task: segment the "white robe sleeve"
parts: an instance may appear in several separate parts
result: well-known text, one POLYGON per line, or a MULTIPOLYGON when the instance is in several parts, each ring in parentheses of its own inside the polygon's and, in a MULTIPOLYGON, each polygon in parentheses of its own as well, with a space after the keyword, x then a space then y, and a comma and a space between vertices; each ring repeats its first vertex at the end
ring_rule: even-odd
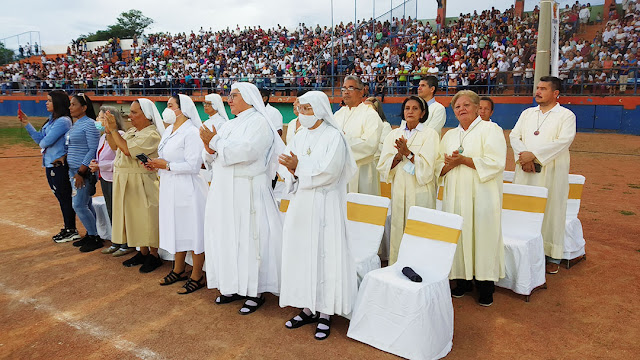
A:
POLYGON ((493 179, 498 175, 502 174, 505 168, 506 158, 506 143, 503 132, 497 124, 492 123, 490 127, 483 132, 484 138, 482 139, 483 153, 482 157, 473 157, 472 159, 481 182, 486 182, 493 179))
MULTIPOLYGON (((292 194, 297 191, 299 182, 289 170, 283 165, 279 164, 277 171, 278 175, 283 179, 285 184, 284 191, 287 193, 292 194)), ((290 155, 290 152, 294 152, 295 155, 294 147, 295 141, 292 139, 291 143, 287 145, 284 151, 284 154, 290 155)))
POLYGON ((424 142, 418 153, 414 155, 415 173, 416 179, 419 185, 423 186, 433 182, 437 158, 439 153, 440 136, 435 130, 433 131, 429 128, 428 128, 421 132, 424 137, 424 142))
POLYGON ((397 138, 397 131, 393 130, 384 139, 381 153, 379 161, 377 165, 377 169, 381 177, 382 181, 388 183, 392 182, 396 172, 398 166, 391 168, 394 158, 398 151, 395 147, 395 141, 397 138))
POLYGON ((576 133, 576 115, 569 111, 566 111, 562 116, 560 123, 560 127, 559 136, 554 140, 532 150, 538 161, 544 166, 551 162, 560 154, 567 150, 574 140, 576 133))
POLYGON ((382 122, 376 112, 373 109, 364 116, 365 119, 362 127, 363 131, 360 137, 351 137, 346 135, 348 143, 352 151, 354 159, 357 162, 361 160, 374 155, 378 148, 381 134, 382 122))
POLYGON ((197 132, 189 132, 184 138, 184 155, 185 161, 181 162, 170 162, 170 170, 172 173, 195 174, 199 173, 203 161, 201 156, 204 146, 199 137, 197 132))
MULTIPOLYGON (((218 153, 218 157, 217 161, 221 161, 223 166, 229 166, 237 164, 253 162, 266 155, 273 142, 273 132, 266 121, 252 121, 253 126, 249 126, 242 139, 232 139, 234 140, 222 139, 217 133, 212 139, 210 143, 210 148, 218 153)), ((262 119, 262 117, 256 119, 262 119)))
POLYGON ((340 136, 333 136, 331 137, 325 137, 320 141, 329 141, 325 148, 327 152, 308 157, 299 157, 299 162, 295 172, 296 176, 298 176, 299 186, 302 189, 311 189, 336 183, 339 180, 345 164, 345 148, 343 140, 340 136))

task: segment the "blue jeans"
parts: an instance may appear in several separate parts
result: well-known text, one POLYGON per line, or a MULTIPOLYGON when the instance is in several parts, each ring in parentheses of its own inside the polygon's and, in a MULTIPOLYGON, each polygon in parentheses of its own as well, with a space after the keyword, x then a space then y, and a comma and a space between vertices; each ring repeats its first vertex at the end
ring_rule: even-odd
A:
POLYGON ((78 217, 87 231, 87 235, 97 235, 96 218, 96 213, 92 203, 92 195, 95 194, 95 184, 91 183, 89 178, 85 177, 84 182, 84 186, 78 189, 75 188, 75 181, 74 176, 77 172, 78 169, 70 169, 69 172, 70 181, 72 189, 72 206, 78 217))

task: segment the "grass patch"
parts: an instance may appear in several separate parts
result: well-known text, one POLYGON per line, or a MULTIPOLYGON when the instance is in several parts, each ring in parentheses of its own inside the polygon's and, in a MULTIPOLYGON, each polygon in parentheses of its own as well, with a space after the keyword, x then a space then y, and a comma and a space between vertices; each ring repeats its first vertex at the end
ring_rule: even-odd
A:
POLYGON ((30 145, 37 146, 31 138, 28 133, 24 128, 20 127, 10 127, 6 128, 0 128, 0 147, 4 147, 19 144, 26 145, 30 145))
POLYGON ((620 213, 621 214, 626 216, 635 215, 635 212, 631 211, 621 210, 620 213))
POLYGON ((640 189, 640 184, 628 184, 628 187, 636 189, 640 189))

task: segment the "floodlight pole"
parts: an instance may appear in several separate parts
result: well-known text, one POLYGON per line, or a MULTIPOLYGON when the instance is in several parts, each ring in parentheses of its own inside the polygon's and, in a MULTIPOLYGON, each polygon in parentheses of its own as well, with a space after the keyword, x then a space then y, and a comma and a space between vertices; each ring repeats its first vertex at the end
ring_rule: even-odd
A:
POLYGON ((548 76, 550 73, 551 37, 551 25, 553 0, 540 0, 540 6, 539 21, 537 45, 537 49, 535 61, 535 69, 534 76, 533 93, 535 94, 536 87, 541 77, 548 76))

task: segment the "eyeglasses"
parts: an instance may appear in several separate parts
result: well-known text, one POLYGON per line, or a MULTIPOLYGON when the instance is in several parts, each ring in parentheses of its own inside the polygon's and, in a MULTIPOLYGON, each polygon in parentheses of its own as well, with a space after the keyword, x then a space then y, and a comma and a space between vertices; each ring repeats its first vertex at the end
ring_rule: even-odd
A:
POLYGON ((301 104, 296 107, 296 108, 299 113, 305 113, 313 111, 312 106, 309 104, 301 104))
POLYGON ((360 90, 364 89, 360 87, 355 87, 352 86, 348 87, 342 87, 341 90, 343 92, 352 92, 356 90, 360 90))
POLYGON ((238 96, 242 97, 240 93, 231 93, 227 96, 227 100, 230 101, 234 101, 234 99, 238 96))

